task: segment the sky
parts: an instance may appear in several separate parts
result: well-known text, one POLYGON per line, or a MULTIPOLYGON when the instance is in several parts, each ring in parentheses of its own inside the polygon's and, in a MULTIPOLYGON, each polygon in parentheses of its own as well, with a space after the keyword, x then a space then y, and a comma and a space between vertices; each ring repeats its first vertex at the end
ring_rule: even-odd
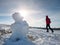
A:
POLYGON ((60 27, 60 0, 0 0, 0 24, 10 24, 14 23, 14 21, 12 17, 12 16, 13 13, 17 12, 21 13, 19 14, 22 15, 29 25, 29 26, 40 27, 45 27, 46 26, 45 23, 45 19, 47 14, 51 20, 52 24, 51 22, 51 27, 60 27))

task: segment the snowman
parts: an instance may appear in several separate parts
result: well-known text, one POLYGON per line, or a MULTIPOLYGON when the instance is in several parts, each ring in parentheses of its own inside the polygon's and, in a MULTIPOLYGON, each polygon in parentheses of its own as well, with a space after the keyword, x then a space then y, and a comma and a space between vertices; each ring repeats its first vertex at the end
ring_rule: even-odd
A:
POLYGON ((12 16, 15 21, 11 26, 12 33, 11 37, 7 40, 6 41, 4 45, 35 45, 32 41, 28 40, 28 39, 26 35, 29 31, 29 27, 28 23, 24 20, 23 21, 23 17, 17 12, 15 12, 12 16))

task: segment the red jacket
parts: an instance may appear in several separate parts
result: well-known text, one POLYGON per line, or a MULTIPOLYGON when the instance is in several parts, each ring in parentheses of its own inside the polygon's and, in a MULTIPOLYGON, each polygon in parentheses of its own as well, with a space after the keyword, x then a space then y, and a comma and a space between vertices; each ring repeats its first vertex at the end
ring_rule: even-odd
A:
POLYGON ((51 22, 49 18, 48 17, 47 15, 46 18, 46 24, 50 24, 51 22))

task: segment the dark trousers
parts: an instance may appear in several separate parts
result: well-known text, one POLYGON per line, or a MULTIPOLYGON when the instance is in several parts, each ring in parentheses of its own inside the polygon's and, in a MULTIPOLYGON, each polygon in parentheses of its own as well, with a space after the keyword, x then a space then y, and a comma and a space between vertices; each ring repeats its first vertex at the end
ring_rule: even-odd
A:
POLYGON ((46 27, 48 33, 50 28, 51 32, 52 30, 52 34, 54 32, 52 28, 51 29, 50 24, 47 24, 46 27))

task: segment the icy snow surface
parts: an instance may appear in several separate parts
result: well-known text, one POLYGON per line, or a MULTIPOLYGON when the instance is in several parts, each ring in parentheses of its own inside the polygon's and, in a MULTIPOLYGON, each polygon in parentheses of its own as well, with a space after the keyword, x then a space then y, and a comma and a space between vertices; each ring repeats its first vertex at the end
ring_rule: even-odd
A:
POLYGON ((30 29, 31 33, 31 35, 35 35, 33 36, 37 38, 35 38, 36 40, 32 42, 36 43, 38 45, 60 45, 60 31, 58 30, 56 30, 52 35, 51 30, 48 34, 46 31, 47 30, 37 29, 30 29))
MULTIPOLYGON (((34 35, 36 39, 33 41, 31 41, 37 45, 60 45, 60 31, 58 30, 53 33, 55 34, 51 34, 51 31, 50 33, 46 33, 46 30, 38 29, 30 29, 31 35, 34 35)), ((11 34, 6 34, 1 36, 3 38, 0 38, 0 45, 3 45, 6 39, 7 41, 8 37, 9 39, 11 34)))

